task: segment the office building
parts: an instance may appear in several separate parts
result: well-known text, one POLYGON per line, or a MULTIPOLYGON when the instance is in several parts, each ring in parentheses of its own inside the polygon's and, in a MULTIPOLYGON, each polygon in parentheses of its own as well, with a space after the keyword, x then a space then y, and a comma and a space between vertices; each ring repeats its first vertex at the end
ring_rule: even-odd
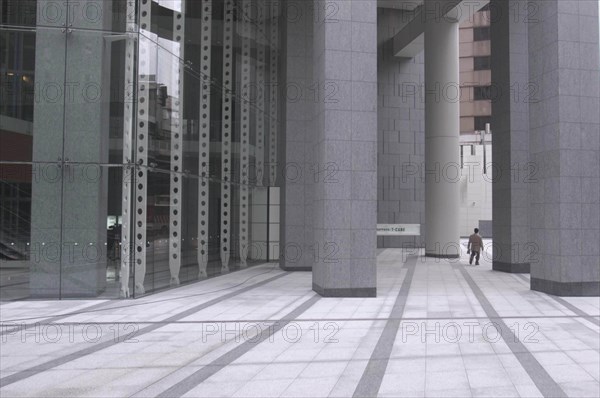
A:
POLYGON ((463 202, 476 203, 461 194, 465 151, 481 150, 487 142, 493 163, 484 172, 492 181, 492 217, 485 225, 493 230, 494 270, 531 273, 531 289, 558 295, 600 295, 599 92, 598 4, 594 1, 373 1, 161 0, 97 1, 1 0, 1 20, 0 247, 3 299, 42 298, 135 297, 271 261, 287 271, 312 271, 312 289, 323 296, 377 296, 376 255, 378 248, 423 248, 427 256, 449 259, 460 257, 462 231, 482 216, 461 220, 463 202), (481 137, 486 124, 493 126, 491 137, 481 137), (378 235, 378 226, 397 230, 378 235))

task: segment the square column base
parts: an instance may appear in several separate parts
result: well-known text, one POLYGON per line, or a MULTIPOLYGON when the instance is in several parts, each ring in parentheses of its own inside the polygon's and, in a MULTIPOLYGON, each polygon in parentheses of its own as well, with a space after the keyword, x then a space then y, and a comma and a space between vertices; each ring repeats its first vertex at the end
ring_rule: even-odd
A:
POLYGON ((553 295, 558 296, 583 297, 593 297, 600 296, 600 281, 596 282, 560 282, 549 280, 535 278, 531 277, 531 289, 553 295))
POLYGON ((509 273, 530 273, 530 263, 509 263, 494 261, 492 267, 494 271, 497 271, 509 273))
POLYGON ((324 288, 320 286, 313 282, 313 290, 321 296, 324 297, 376 297, 376 287, 338 288, 324 288))
POLYGON ((288 266, 281 264, 280 264, 279 268, 284 271, 292 272, 296 271, 308 272, 312 271, 312 267, 310 266, 288 266))
POLYGON ((460 255, 458 254, 439 254, 431 253, 427 253, 426 252, 425 257, 428 257, 442 259, 456 259, 460 258, 460 255))

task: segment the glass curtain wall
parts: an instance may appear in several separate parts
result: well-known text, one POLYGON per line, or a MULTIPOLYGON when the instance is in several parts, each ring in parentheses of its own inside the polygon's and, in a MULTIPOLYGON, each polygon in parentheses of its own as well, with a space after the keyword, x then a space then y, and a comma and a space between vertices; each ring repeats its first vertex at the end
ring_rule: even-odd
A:
POLYGON ((280 103, 279 94, 281 12, 278 0, 179 0, 83 1, 1 0, 0 69, 2 80, 0 111, 0 269, 1 299, 92 297, 112 298, 137 296, 247 267, 276 257, 269 253, 269 216, 260 204, 266 193, 279 184, 277 170, 280 103))

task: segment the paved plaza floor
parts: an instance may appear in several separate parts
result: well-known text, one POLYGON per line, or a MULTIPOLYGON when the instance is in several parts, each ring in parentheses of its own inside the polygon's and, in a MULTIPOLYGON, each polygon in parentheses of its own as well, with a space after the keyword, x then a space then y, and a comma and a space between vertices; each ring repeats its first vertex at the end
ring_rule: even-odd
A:
POLYGON ((275 264, 266 264, 134 300, 114 301, 20 301, 0 304, 2 323, 0 353, 0 397, 94 397, 339 397, 362 396, 401 397, 560 397, 600 397, 600 298, 560 298, 529 290, 529 276, 492 272, 489 258, 484 256, 480 267, 469 266, 466 256, 456 261, 428 259, 400 249, 384 249, 378 253, 378 294, 376 298, 322 298, 311 290, 311 272, 284 272, 275 264))

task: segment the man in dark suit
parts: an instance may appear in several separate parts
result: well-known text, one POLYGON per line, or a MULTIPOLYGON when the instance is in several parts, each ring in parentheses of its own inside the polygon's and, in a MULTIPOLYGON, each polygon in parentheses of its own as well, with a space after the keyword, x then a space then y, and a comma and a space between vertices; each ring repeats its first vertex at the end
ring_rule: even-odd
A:
POLYGON ((471 253, 470 257, 469 264, 472 264, 474 256, 476 256, 476 265, 479 265, 480 255, 483 245, 482 238, 478 233, 480 229, 476 228, 474 230, 474 234, 470 235, 467 248, 467 254, 471 253))

